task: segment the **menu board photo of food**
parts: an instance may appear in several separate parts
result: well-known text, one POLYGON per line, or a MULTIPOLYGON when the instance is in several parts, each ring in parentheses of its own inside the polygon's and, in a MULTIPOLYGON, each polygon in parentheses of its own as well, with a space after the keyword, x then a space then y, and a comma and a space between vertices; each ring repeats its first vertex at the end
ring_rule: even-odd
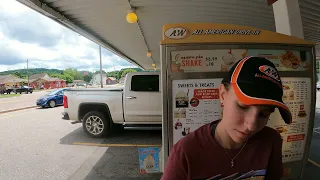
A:
POLYGON ((248 51, 248 55, 251 56, 256 56, 263 57, 273 62, 275 65, 278 71, 311 71, 311 60, 312 58, 310 53, 304 51, 286 50, 274 50, 254 49, 249 49, 248 51))

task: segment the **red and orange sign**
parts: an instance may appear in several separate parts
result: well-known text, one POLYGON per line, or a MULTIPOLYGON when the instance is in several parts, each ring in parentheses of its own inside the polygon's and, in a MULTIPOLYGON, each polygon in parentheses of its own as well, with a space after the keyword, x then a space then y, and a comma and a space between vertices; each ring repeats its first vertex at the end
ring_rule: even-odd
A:
POLYGON ((203 99, 219 99, 219 89, 195 89, 194 92, 194 98, 196 98, 200 100, 203 99))
POLYGON ((305 134, 299 134, 297 135, 289 135, 287 138, 287 142, 301 141, 305 139, 305 134))

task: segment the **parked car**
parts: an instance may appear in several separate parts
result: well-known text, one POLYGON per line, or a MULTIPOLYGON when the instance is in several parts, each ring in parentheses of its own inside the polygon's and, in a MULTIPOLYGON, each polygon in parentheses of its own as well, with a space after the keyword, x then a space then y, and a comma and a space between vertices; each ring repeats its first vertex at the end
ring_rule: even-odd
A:
POLYGON ((40 98, 36 101, 37 106, 44 108, 44 107, 48 107, 52 108, 57 106, 58 105, 63 105, 63 98, 64 92, 68 89, 66 88, 62 88, 64 89, 59 89, 52 91, 44 96, 40 98))
POLYGON ((12 90, 15 94, 20 93, 21 94, 23 92, 27 93, 25 94, 31 93, 32 94, 34 89, 32 87, 26 86, 21 86, 18 88, 13 88, 13 90, 12 90))
POLYGON ((7 92, 7 89, 5 85, 4 84, 0 84, 0 94, 3 94, 7 92))
POLYGON ((320 91, 320 84, 318 82, 316 87, 318 91, 319 89, 320 91))
POLYGON ((12 91, 13 93, 13 88, 7 88, 5 92, 7 94, 11 94, 12 91))
POLYGON ((126 78, 125 85, 122 87, 110 89, 98 88, 83 88, 67 90, 64 96, 64 106, 63 119, 72 121, 72 123, 82 123, 84 131, 89 135, 93 137, 100 137, 108 135, 116 127, 122 127, 120 128, 131 126, 131 127, 161 128, 162 120, 162 115, 160 85, 160 73, 156 72, 138 72, 136 73, 128 73, 126 78))

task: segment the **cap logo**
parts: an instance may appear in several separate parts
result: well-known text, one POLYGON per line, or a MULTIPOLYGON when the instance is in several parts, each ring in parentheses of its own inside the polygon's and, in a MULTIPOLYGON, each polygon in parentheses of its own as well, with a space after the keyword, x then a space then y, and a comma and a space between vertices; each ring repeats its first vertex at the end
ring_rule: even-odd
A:
POLYGON ((266 65, 263 65, 259 67, 259 70, 266 75, 278 81, 280 81, 280 79, 278 73, 276 69, 270 66, 266 65))

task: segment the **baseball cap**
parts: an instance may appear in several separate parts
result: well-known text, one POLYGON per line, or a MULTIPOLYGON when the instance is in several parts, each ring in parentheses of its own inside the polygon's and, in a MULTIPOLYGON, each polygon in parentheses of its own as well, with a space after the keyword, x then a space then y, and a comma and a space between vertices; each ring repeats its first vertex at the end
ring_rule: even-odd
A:
POLYGON ((275 106, 279 111, 283 119, 286 124, 292 124, 292 117, 291 113, 289 109, 284 103, 282 99, 283 93, 283 89, 281 80, 278 72, 274 64, 270 61, 262 57, 256 57, 250 56, 244 58, 240 60, 229 70, 228 75, 221 82, 226 82, 231 84, 238 99, 242 103, 248 105, 268 105, 275 106))

